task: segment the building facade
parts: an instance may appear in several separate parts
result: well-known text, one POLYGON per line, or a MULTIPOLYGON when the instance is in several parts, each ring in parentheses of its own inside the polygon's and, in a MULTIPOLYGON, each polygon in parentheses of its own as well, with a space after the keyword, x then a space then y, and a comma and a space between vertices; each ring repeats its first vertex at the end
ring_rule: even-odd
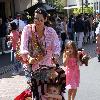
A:
MULTIPOLYGON (((0 17, 5 18, 6 18, 10 16, 14 16, 16 12, 22 12, 26 9, 34 5, 39 2, 41 2, 45 3, 49 0, 0 0, 0 17)), ((83 4, 87 3, 85 2, 87 1, 89 5, 90 5, 94 8, 94 12, 99 13, 100 13, 100 0, 68 0, 64 0, 62 1, 66 3, 63 3, 66 5, 63 5, 68 7, 75 6, 81 6, 82 5, 82 1, 83 1, 83 4)))
POLYGON ((0 17, 4 18, 4 19, 10 16, 14 16, 16 13, 17 12, 22 12, 28 8, 34 5, 39 2, 41 2, 45 3, 45 0, 0 0, 0 17))
POLYGON ((0 17, 4 18, 5 19, 7 17, 12 15, 14 11, 13 6, 13 0, 0 0, 0 17))
POLYGON ((87 4, 93 7, 94 11, 94 12, 99 13, 100 13, 100 0, 67 0, 67 8, 70 7, 74 8, 75 5, 76 7, 79 6, 77 7, 82 6, 82 1, 84 6, 85 5, 87 4))

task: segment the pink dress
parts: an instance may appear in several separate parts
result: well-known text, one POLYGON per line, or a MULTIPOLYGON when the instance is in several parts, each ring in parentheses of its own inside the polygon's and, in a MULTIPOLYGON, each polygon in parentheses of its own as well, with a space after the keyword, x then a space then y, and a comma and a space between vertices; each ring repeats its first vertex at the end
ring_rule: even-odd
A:
POLYGON ((79 66, 77 62, 77 59, 75 58, 69 58, 69 59, 66 65, 66 88, 69 89, 77 89, 75 88, 79 87, 80 79, 80 73, 79 66))
POLYGON ((12 31, 10 34, 12 41, 12 50, 16 50, 16 45, 19 40, 19 32, 17 31, 12 31))

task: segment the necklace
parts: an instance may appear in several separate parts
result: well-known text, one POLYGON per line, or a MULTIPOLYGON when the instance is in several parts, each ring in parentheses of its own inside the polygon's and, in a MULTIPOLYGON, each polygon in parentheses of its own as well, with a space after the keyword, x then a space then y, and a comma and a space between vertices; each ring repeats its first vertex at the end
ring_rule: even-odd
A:
POLYGON ((44 26, 42 30, 36 29, 36 25, 35 27, 35 31, 37 34, 39 40, 41 38, 46 35, 44 33, 45 29, 44 26))
MULTIPOLYGON (((44 33, 45 27, 41 36, 39 36, 39 34, 36 30, 35 35, 36 39, 39 46, 39 49, 41 49, 45 55, 47 53, 46 48, 46 41, 45 37, 46 37, 44 33)), ((35 29, 36 29, 36 28, 35 27, 35 29)))

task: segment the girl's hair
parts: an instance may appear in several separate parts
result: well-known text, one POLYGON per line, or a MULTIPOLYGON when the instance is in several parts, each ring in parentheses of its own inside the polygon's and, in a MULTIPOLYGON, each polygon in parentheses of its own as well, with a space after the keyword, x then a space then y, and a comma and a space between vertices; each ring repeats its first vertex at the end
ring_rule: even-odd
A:
POLYGON ((66 45, 65 43, 65 49, 64 51, 65 53, 67 48, 68 50, 68 46, 72 46, 73 50, 73 55, 77 58, 78 51, 76 46, 75 42, 70 40, 71 41, 67 41, 66 45))
POLYGON ((42 14, 44 18, 45 20, 46 18, 48 15, 48 14, 45 9, 39 8, 37 8, 34 13, 42 14))
POLYGON ((11 28, 11 30, 16 30, 17 28, 17 26, 15 22, 11 22, 10 24, 11 28))

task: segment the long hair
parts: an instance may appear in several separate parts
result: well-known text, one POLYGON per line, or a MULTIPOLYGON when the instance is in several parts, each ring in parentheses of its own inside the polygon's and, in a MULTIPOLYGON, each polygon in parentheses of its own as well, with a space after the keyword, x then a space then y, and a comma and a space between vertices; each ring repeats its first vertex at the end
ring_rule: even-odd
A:
POLYGON ((77 57, 78 52, 75 42, 70 40, 71 41, 68 41, 65 45, 64 54, 68 48, 68 46, 72 46, 73 50, 73 53, 74 57, 78 58, 77 57))
POLYGON ((42 14, 44 18, 45 20, 47 16, 48 18, 48 14, 45 9, 39 8, 37 8, 34 13, 35 15, 35 13, 42 14))
MULTIPOLYGON (((46 10, 41 8, 37 8, 34 13, 35 15, 35 13, 42 14, 45 20, 47 18, 48 20, 48 14, 46 10)), ((45 25, 48 26, 50 24, 49 21, 44 22, 45 25)))

